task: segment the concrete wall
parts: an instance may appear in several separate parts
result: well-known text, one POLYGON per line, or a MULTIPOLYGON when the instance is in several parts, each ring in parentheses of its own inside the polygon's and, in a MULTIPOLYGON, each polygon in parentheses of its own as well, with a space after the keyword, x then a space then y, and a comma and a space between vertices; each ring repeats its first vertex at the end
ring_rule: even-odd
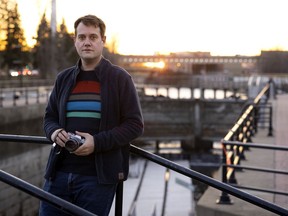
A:
POLYGON ((213 140, 218 139, 218 140, 223 138, 238 119, 247 101, 241 100, 227 99, 222 100, 207 100, 199 101, 200 109, 200 118, 201 132, 200 136, 204 139, 209 139, 213 140))
MULTIPOLYGON (((184 140, 190 142, 192 146, 194 146, 193 139, 198 138, 212 140, 221 139, 235 122, 246 102, 247 101, 230 99, 216 100, 194 99, 186 99, 178 100, 161 97, 144 97, 140 99, 144 118, 145 126, 144 135, 140 138, 143 140, 184 140)), ((47 103, 30 104, 26 106, 19 106, 0 108, 0 126, 24 121, 34 119, 38 119, 43 117, 47 103)))
MULTIPOLYGON (((44 172, 46 165, 51 146, 49 145, 41 147, 4 159, 0 160, 0 168, 4 171, 13 175, 37 187, 43 188, 42 187, 44 180, 44 172)), ((30 195, 19 190, 7 184, 0 181, 0 216, 24 216, 37 215, 38 210, 39 206, 39 199, 35 198, 30 195)), ((2 146, 4 143, 1 143, 2 146)))
POLYGON ((44 116, 44 112, 47 104, 45 103, 41 104, 30 104, 26 106, 22 106, 6 107, 5 108, 1 107, 0 110, 0 126, 17 122, 29 120, 34 119, 36 119, 44 116))
POLYGON ((142 108, 145 126, 144 135, 138 140, 149 141, 157 140, 160 141, 179 140, 184 141, 186 149, 202 148, 201 140, 211 142, 222 139, 233 125, 242 111, 246 101, 230 99, 216 100, 189 99, 177 100, 166 98, 158 98, 150 97, 141 99, 142 108))

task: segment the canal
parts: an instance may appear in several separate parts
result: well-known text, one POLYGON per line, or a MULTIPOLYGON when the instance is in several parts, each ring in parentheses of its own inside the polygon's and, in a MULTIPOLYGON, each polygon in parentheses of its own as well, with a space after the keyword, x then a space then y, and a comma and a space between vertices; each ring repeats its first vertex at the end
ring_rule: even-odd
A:
MULTIPOLYGON (((43 121, 42 117, 37 119, 31 120, 29 120, 24 122, 20 122, 11 124, 8 124, 4 126, 0 126, 0 133, 3 134, 25 135, 30 136, 44 136, 43 125, 42 127, 43 121)), ((0 157, 2 160, 4 159, 36 148, 43 147, 43 145, 42 145, 27 143, 4 142, 0 142, 0 157)))

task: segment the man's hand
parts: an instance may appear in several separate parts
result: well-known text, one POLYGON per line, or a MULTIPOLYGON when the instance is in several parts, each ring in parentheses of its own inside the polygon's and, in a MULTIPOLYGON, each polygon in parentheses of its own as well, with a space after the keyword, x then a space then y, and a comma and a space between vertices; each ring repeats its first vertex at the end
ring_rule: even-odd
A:
POLYGON ((52 135, 52 140, 54 140, 54 142, 62 147, 66 147, 65 146, 66 141, 69 139, 69 136, 67 132, 63 129, 59 129, 55 131, 52 135))
POLYGON ((94 140, 93 136, 88 133, 85 133, 76 131, 76 134, 81 136, 85 138, 85 142, 76 150, 73 152, 75 155, 82 156, 86 156, 94 152, 94 148, 95 148, 94 144, 94 140))

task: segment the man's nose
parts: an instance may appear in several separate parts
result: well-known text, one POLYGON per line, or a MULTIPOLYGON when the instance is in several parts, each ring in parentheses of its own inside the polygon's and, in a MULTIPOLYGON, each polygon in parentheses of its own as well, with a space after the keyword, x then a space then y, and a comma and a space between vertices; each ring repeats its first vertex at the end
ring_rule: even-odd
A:
POLYGON ((86 40, 85 38, 84 45, 87 46, 91 45, 91 42, 88 37, 86 40))

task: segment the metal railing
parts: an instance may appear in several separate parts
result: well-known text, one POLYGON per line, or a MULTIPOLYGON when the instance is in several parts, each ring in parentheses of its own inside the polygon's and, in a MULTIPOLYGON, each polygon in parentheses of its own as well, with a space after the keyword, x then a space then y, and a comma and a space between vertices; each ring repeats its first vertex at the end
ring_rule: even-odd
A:
MULTIPOLYGON (((169 169, 181 174, 199 181, 226 193, 234 196, 272 212, 281 215, 288 215, 288 210, 282 207, 262 199, 258 197, 238 189, 226 183, 219 181, 195 171, 182 166, 174 162, 168 160, 157 155, 151 153, 133 145, 131 145, 130 151, 135 154, 169 169)), ((39 189, 11 175, 0 170, 0 180, 29 194, 35 197, 48 202, 55 206, 55 207, 67 212, 69 212, 75 215, 92 215, 89 212, 83 211, 71 204, 66 202, 59 202, 59 199, 54 196, 39 189)), ((0 141, 19 142, 31 143, 44 144, 51 144, 45 137, 31 136, 25 136, 4 134, 0 134, 0 141)), ((116 193, 115 216, 122 216, 123 194, 123 183, 118 185, 116 193)))
MULTIPOLYGON (((248 166, 240 166, 241 160, 245 159, 245 150, 252 148, 260 148, 264 149, 288 151, 287 147, 272 145, 253 143, 251 138, 258 130, 259 124, 264 127, 268 128, 268 136, 273 136, 272 117, 272 106, 267 103, 267 99, 270 97, 269 93, 270 83, 268 83, 257 96, 252 103, 247 106, 242 114, 239 118, 234 125, 226 135, 222 141, 222 182, 232 185, 238 188, 253 190, 272 193, 277 194, 288 195, 288 192, 279 191, 271 190, 263 188, 258 188, 238 185, 235 173, 238 170, 243 170, 243 169, 280 174, 288 174, 288 172, 281 170, 276 170, 256 167, 248 166), (268 114, 264 111, 268 109, 268 114)), ((218 201, 220 203, 230 204, 231 200, 227 193, 223 191, 218 201)))
POLYGON ((87 216, 94 215, 86 210, 81 208, 66 201, 58 197, 40 189, 12 175, 0 169, 0 180, 18 189, 46 202, 52 204, 52 205, 66 213, 78 216, 83 216, 83 215, 87 216))
POLYGON ((47 103, 50 93, 52 90, 52 86, 41 86, 39 87, 25 87, 5 88, 0 88, 0 108, 3 107, 23 106, 31 104, 43 103, 47 103))
MULTIPOLYGON (((239 146, 239 147, 244 145, 245 147, 254 148, 265 149, 269 150, 288 151, 288 147, 273 145, 264 144, 256 143, 246 143, 234 141, 222 141, 222 145, 229 146, 227 145, 239 146)), ((246 166, 234 164, 229 164, 225 163, 227 164, 223 164, 224 167, 236 170, 244 170, 242 169, 257 171, 262 172, 279 174, 288 175, 288 172, 284 170, 280 170, 263 168, 259 167, 251 166, 246 166)), ((283 191, 271 190, 273 189, 260 188, 250 187, 246 186, 238 185, 236 179, 228 179, 227 177, 227 183, 233 183, 230 185, 232 185, 238 188, 253 190, 275 194, 288 195, 288 190, 287 192, 283 191)), ((223 161, 227 159, 225 155, 224 154, 223 161)))
MULTIPOLYGON (((267 85, 260 92, 256 97, 253 102, 247 105, 242 114, 223 139, 223 141, 239 141, 243 143, 251 142, 251 137, 258 131, 259 111, 260 103, 263 102, 263 98, 265 99, 264 103, 267 102, 267 97, 269 93, 270 86, 268 82, 267 85)), ((245 158, 244 152, 247 147, 243 145, 239 146, 231 145, 222 145, 222 156, 223 154, 222 163, 225 164, 228 162, 235 165, 240 163, 240 160, 245 158)), ((235 169, 231 168, 229 169, 225 166, 223 166, 222 173, 222 181, 226 183, 228 182, 232 183, 236 183, 235 174, 235 169)), ((272 134, 272 119, 270 122, 269 130, 268 134, 272 134)), ((223 202, 225 202, 226 198, 223 198, 223 202)), ((262 103, 261 106, 263 107, 265 104, 262 103)), ((272 117, 272 111, 270 117, 270 120, 272 117)))

